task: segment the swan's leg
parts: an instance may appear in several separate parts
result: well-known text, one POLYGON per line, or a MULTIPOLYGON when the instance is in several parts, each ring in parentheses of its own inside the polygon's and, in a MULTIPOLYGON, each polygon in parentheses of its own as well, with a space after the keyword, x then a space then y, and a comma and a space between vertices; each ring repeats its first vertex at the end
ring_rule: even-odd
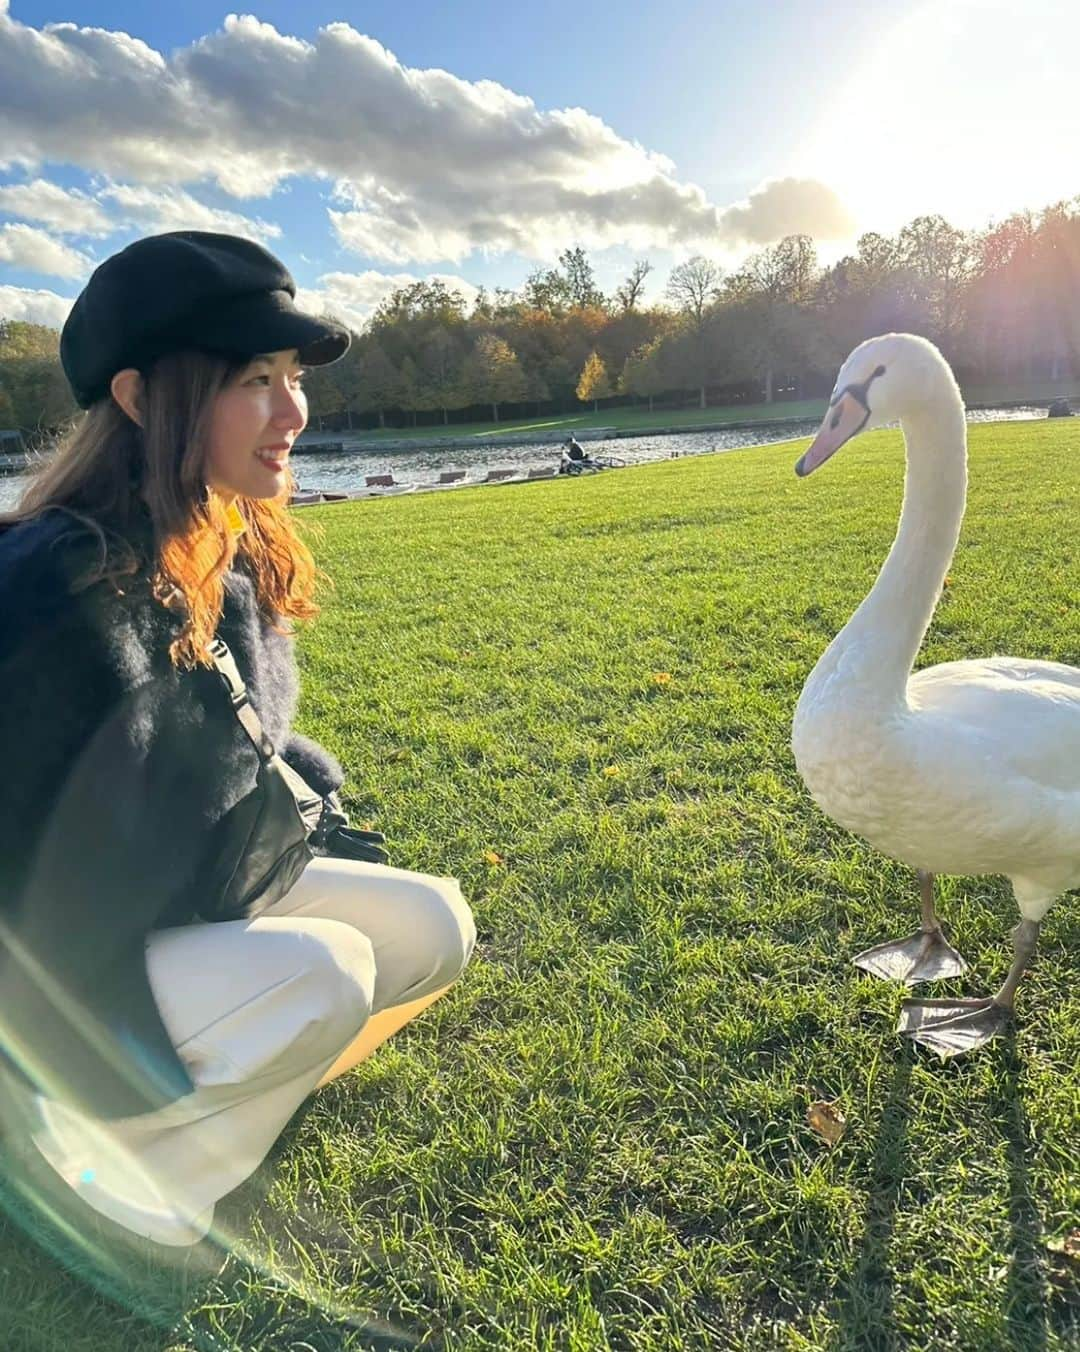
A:
POLYGON ((1017 987, 1036 950, 1041 922, 1024 918, 1013 934, 1014 958, 1005 981, 994 996, 986 999, 905 1001, 897 1031, 905 1033, 914 1040, 935 1050, 945 1059, 978 1048, 1002 1033, 1012 1018, 1017 987))
POLYGON ((921 895, 921 928, 908 938, 878 945, 858 954, 853 960, 854 965, 874 976, 911 985, 918 982, 958 975, 967 970, 967 962, 945 939, 935 910, 933 893, 934 875, 921 869, 918 873, 921 895))

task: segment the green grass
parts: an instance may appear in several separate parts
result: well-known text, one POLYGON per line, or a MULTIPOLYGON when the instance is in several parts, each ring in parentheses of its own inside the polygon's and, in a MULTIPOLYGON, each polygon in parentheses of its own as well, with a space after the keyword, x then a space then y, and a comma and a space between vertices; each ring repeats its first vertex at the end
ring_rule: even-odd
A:
MULTIPOLYGON (((821 417, 826 406, 825 399, 766 404, 660 409, 650 413, 646 407, 618 407, 538 418, 475 423, 375 429, 347 434, 367 441, 405 438, 474 437, 493 438, 521 432, 550 432, 553 439, 591 428, 613 428, 635 430, 675 428, 689 430, 704 425, 821 417)), ((309 436, 330 439, 343 433, 311 432, 309 436)))
MULTIPOLYGON (((697 427, 731 423, 820 418, 826 407, 825 398, 741 405, 657 409, 651 414, 645 406, 606 408, 593 413, 590 409, 567 415, 505 421, 377 429, 350 433, 310 432, 311 439, 331 439, 343 435, 366 442, 393 439, 428 439, 444 437, 481 437, 490 439, 521 432, 549 432, 554 440, 574 432, 595 428, 614 428, 628 430, 668 429, 691 430, 697 427)), ((1080 387, 1068 382, 969 387, 963 392, 970 405, 989 405, 1030 401, 1038 404, 1059 397, 1080 397, 1080 387)))
MULTIPOLYGON (((1014 1039, 949 1066, 916 1052, 892 1033, 902 992, 857 974, 849 959, 862 946, 912 929, 917 906, 913 877, 822 817, 798 781, 787 742, 792 708, 811 665, 871 584, 894 532, 902 482, 898 434, 867 436, 807 482, 795 480, 793 445, 650 465, 596 478, 341 505, 302 517, 325 531, 317 549, 337 587, 303 642, 303 725, 345 760, 352 813, 388 832, 396 864, 460 877, 478 918, 479 951, 457 990, 374 1058, 316 1098, 261 1178, 221 1208, 266 1246, 272 1279, 233 1262, 210 1288, 193 1290, 173 1331, 160 1331, 68 1281, 9 1230, 3 1241, 5 1352, 179 1352, 194 1348, 332 1350, 395 1346, 559 1352, 682 1349, 1058 1352, 1080 1345, 1080 1272, 1047 1246, 1080 1224, 1080 1014, 1075 977, 1080 918, 1073 896, 1049 917, 1014 1039), (804 1124, 809 1102, 837 1099, 849 1129, 831 1151, 804 1124)), ((1003 651, 1080 662, 1075 609, 1080 427, 1045 423, 973 427, 971 503, 960 548, 920 662, 1003 651)), ((1003 879, 943 879, 942 908, 973 971, 945 991, 980 993, 1004 976, 1015 911, 1003 879)))

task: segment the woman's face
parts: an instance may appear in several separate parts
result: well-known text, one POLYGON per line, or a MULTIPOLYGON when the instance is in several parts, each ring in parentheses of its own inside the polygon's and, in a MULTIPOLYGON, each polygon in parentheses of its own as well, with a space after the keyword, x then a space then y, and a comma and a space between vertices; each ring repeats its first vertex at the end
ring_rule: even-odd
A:
POLYGON ((258 499, 275 498, 287 488, 286 469, 293 441, 307 423, 307 401, 301 385, 301 369, 296 351, 281 351, 255 357, 216 397, 211 419, 207 465, 207 483, 228 502, 238 496, 258 499))

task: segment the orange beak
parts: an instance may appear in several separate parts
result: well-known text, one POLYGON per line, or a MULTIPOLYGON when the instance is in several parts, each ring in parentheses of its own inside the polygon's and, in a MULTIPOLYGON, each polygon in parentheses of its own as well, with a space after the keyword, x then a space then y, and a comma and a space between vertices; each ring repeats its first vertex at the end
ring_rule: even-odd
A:
POLYGON ((862 429, 869 417, 869 409, 848 393, 844 393, 830 407, 814 440, 795 466, 795 473, 803 478, 831 457, 842 446, 862 429))

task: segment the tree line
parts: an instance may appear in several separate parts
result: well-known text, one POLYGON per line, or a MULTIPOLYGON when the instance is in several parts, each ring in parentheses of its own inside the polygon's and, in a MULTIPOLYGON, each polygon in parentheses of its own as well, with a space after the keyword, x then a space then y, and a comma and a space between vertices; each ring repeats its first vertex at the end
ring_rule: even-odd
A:
MULTIPOLYGON (((472 304, 439 281, 419 281, 394 291, 379 305, 341 362, 311 371, 306 382, 313 419, 328 427, 399 426, 552 414, 606 402, 740 404, 827 394, 839 360, 862 339, 888 330, 922 333, 940 346, 964 384, 1062 382, 1080 376, 1080 198, 1012 216, 983 230, 961 231, 939 215, 917 216, 894 236, 864 233, 851 255, 822 267, 810 237, 795 234, 751 255, 732 273, 699 255, 672 268, 660 302, 646 305, 642 297, 653 265, 640 259, 611 296, 601 292, 584 249, 566 249, 556 267, 536 269, 520 290, 481 291, 472 304)), ((58 335, 48 328, 16 321, 0 321, 0 426, 51 427, 75 412, 58 364, 58 335)))

